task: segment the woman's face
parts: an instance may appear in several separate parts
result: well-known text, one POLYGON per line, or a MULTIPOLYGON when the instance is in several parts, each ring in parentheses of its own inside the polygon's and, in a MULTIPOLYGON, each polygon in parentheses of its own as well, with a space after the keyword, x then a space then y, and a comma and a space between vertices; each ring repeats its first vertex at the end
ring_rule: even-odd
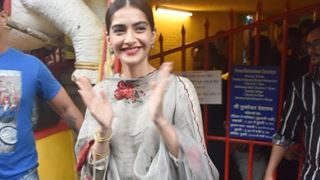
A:
POLYGON ((122 63, 129 65, 137 65, 143 62, 148 60, 148 54, 154 42, 155 37, 155 33, 151 31, 151 28, 144 13, 138 9, 130 6, 125 7, 120 9, 113 14, 111 21, 111 25, 109 31, 110 44, 114 51, 116 56, 120 58, 122 63))

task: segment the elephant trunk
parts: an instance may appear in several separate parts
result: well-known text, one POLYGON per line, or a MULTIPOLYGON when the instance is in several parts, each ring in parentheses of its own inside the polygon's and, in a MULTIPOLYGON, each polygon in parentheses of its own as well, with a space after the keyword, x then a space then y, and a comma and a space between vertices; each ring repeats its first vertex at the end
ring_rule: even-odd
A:
POLYGON ((75 62, 76 71, 72 73, 76 78, 82 76, 88 77, 94 84, 98 82, 99 64, 104 61, 106 51, 105 42, 105 30, 102 22, 83 1, 79 0, 21 0, 22 4, 27 8, 39 14, 55 25, 58 29, 71 38, 74 47, 76 58, 76 64, 75 62))

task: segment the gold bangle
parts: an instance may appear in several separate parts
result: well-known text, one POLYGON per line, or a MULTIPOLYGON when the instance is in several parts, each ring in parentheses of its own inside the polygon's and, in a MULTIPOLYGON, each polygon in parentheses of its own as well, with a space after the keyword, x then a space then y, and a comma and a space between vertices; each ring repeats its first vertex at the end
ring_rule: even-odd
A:
POLYGON ((105 158, 109 156, 109 152, 103 153, 98 153, 94 150, 92 150, 95 155, 101 157, 101 158, 105 158))
POLYGON ((111 131, 109 136, 107 136, 103 137, 99 136, 98 132, 96 131, 94 135, 94 139, 99 142, 103 142, 110 141, 112 137, 112 129, 110 129, 111 131))

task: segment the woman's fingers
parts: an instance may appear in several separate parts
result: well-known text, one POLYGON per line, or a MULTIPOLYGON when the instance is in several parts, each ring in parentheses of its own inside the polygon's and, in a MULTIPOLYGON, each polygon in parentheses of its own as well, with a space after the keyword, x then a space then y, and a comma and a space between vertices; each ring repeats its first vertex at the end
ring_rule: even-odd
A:
POLYGON ((81 77, 79 78, 74 82, 77 84, 80 89, 80 90, 89 91, 93 88, 92 87, 91 83, 89 79, 85 77, 81 77))
POLYGON ((91 84, 90 80, 88 78, 84 77, 79 77, 75 82, 79 88, 78 92, 79 92, 80 95, 87 107, 90 106, 90 101, 96 96, 91 84))
POLYGON ((167 86, 169 77, 171 73, 172 69, 172 65, 173 66, 171 62, 166 62, 162 64, 160 68, 158 83, 157 85, 159 89, 162 93, 162 95, 165 90, 167 86))
POLYGON ((154 81, 150 82, 150 85, 152 90, 150 100, 149 112, 152 119, 156 121, 158 120, 158 118, 163 116, 162 103, 163 105, 163 97, 165 93, 167 87, 168 81, 172 68, 172 63, 168 62, 162 64, 159 71, 159 75, 157 81, 154 81))
POLYGON ((170 75, 171 72, 173 67, 173 63, 171 62, 166 62, 162 64, 160 68, 159 76, 160 80, 167 80, 170 75))
POLYGON ((99 92, 101 98, 104 103, 108 103, 109 105, 109 101, 106 93, 101 90, 99 92))

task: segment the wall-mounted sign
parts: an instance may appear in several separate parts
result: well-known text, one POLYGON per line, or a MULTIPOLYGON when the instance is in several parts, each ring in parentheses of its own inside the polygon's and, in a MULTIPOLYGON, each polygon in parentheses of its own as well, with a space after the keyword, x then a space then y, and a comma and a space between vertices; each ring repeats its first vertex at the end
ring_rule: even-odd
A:
POLYGON ((277 112, 278 108, 279 77, 279 68, 267 66, 235 66, 232 71, 230 109, 230 136, 235 137, 251 139, 270 140, 275 132, 277 112))
POLYGON ((179 73, 179 75, 186 77, 192 82, 195 88, 196 89, 200 104, 222 104, 222 96, 221 71, 219 70, 217 71, 188 71, 179 73))

